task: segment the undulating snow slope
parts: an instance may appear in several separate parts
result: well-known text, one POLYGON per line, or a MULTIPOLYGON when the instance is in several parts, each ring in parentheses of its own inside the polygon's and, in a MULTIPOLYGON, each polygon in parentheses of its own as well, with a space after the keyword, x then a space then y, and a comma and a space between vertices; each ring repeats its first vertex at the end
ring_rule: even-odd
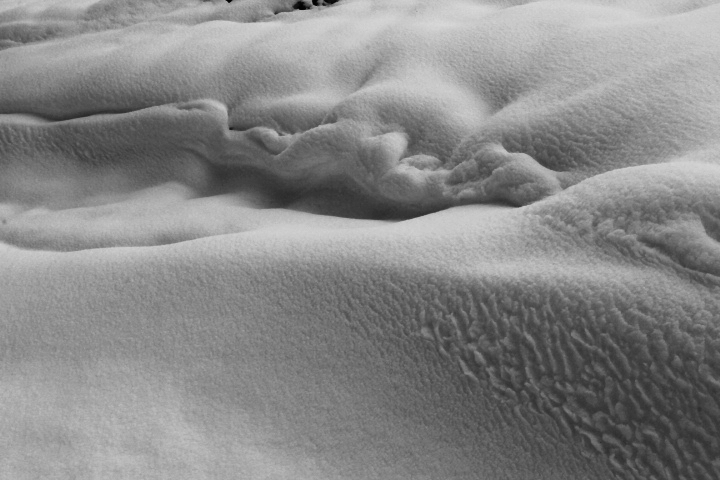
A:
POLYGON ((720 479, 720 1, 342 0, 328 7, 283 0, 72 0, 0 0, 0 453, 0 478, 117 479, 499 480, 720 479))

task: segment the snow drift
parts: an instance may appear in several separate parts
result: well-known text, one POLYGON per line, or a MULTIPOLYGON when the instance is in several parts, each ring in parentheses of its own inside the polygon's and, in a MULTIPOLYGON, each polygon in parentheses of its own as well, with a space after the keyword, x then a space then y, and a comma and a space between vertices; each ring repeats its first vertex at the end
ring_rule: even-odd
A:
POLYGON ((2 243, 0 440, 5 446, 0 471, 13 478, 551 479, 711 479, 720 476, 720 139, 720 5, 715 2, 342 0, 328 7, 283 0, 74 1, 66 3, 0 1, 0 234, 2 243))

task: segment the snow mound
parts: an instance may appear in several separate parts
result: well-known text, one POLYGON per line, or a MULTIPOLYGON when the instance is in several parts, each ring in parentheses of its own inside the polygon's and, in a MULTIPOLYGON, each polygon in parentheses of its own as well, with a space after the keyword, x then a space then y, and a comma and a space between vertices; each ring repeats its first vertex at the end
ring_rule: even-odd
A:
MULTIPOLYGON (((716 27, 720 8, 711 5, 679 14, 652 15, 635 9, 584 3, 533 2, 509 8, 469 1, 447 2, 438 14, 434 2, 399 2, 384 6, 362 0, 350 0, 304 12, 277 12, 262 21, 238 22, 227 8, 228 19, 191 24, 158 21, 3 50, 2 54, 0 115, 5 192, 15 200, 45 204, 65 195, 46 186, 64 175, 82 178, 83 192, 125 191, 171 181, 184 183, 206 194, 216 187, 218 169, 242 176, 250 169, 275 177, 277 184, 295 192, 338 186, 401 215, 415 215, 461 204, 498 201, 523 206, 556 193, 592 175, 622 167, 674 161, 700 151, 694 160, 716 162, 720 112, 714 99, 720 93, 716 27)), ((193 8, 212 8, 219 15, 222 7, 214 3, 193 8)), ((244 9, 261 4, 249 0, 237 4, 244 9)), ((64 190, 78 192, 77 181, 64 190)))
POLYGON ((0 407, 0 472, 11 478, 134 478, 371 480, 506 478, 511 480, 720 479, 720 79, 720 2, 691 0, 337 0, 208 0, 0 0, 0 407))
POLYGON ((616 170, 586 180, 555 197, 526 208, 524 212, 542 217, 549 225, 583 241, 614 247, 626 254, 647 262, 673 265, 682 269, 706 274, 716 277, 720 275, 720 193, 717 187, 720 183, 720 167, 714 164, 682 162, 652 166, 642 166, 616 170))

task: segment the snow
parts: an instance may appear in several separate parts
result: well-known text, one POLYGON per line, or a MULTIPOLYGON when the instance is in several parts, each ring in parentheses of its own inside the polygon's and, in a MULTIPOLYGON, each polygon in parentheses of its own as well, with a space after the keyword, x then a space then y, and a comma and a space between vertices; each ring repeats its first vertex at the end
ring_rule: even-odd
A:
POLYGON ((0 478, 380 479, 711 479, 720 476, 720 139, 720 3, 691 1, 342 0, 330 6, 294 11, 292 0, 73 1, 0 0, 0 385, 0 478))

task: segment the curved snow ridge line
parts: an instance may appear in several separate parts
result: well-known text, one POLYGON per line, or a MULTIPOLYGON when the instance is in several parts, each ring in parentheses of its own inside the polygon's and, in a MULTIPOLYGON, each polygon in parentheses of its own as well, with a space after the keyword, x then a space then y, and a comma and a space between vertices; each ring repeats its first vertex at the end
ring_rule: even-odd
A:
POLYGON ((57 204, 55 197, 63 193, 41 187, 46 180, 62 187, 63 179, 70 183, 67 190, 76 190, 78 194, 111 193, 113 189, 144 188, 154 184, 175 181, 200 190, 211 188, 213 169, 229 167, 239 170, 249 167, 272 174, 281 185, 303 189, 328 185, 339 177, 346 178, 376 194, 374 185, 403 153, 407 144, 406 135, 391 133, 367 138, 372 126, 347 122, 319 129, 308 134, 282 135, 267 127, 255 127, 238 132, 229 127, 227 106, 213 100, 199 100, 190 102, 151 107, 125 113, 101 113, 59 121, 50 121, 34 115, 9 114, 0 116, 0 146, 3 154, 0 166, 4 171, 2 192, 6 200, 38 202, 44 200, 57 204))
POLYGON ((284 185, 304 189, 331 185, 341 178, 366 191, 372 200, 420 210, 436 210, 456 203, 444 193, 443 183, 451 171, 435 170, 425 177, 418 174, 427 169, 438 168, 436 160, 424 155, 403 158, 408 148, 408 135, 393 131, 384 133, 371 123, 347 120, 319 126, 307 132, 285 135, 265 127, 254 127, 244 131, 234 131, 229 126, 227 106, 213 100, 197 101, 152 107, 126 113, 98 114, 60 121, 47 121, 34 115, 0 114, 0 144, 3 154, 0 166, 5 172, 3 193, 6 199, 18 201, 40 197, 52 202, 59 193, 41 186, 44 180, 62 184, 60 179, 68 178, 72 188, 81 193, 101 189, 127 189, 129 185, 142 188, 161 182, 178 181, 199 189, 210 188, 212 169, 222 167, 240 169, 249 167, 271 174, 284 185))
MULTIPOLYGON (((249 174, 240 167, 251 167, 284 181, 287 188, 321 187, 343 178, 364 191, 364 196, 376 202, 429 210, 478 201, 531 199, 542 188, 548 188, 541 196, 557 194, 562 188, 551 171, 537 164, 530 156, 490 146, 479 149, 488 178, 479 186, 485 196, 479 198, 474 168, 468 174, 464 163, 448 171, 422 156, 402 158, 407 148, 407 137, 393 132, 372 136, 372 126, 349 122, 322 126, 317 132, 283 135, 262 126, 243 131, 229 130, 227 107, 217 101, 201 100, 182 104, 159 106, 122 114, 104 114, 56 122, 43 121, 31 116, 0 115, 0 143, 5 154, 1 162, 4 199, 16 202, 48 203, 56 207, 80 202, 81 197, 142 189, 159 183, 180 182, 200 192, 213 190, 213 171, 219 167, 238 168, 238 176, 249 174), (407 189, 407 177, 414 179, 423 172, 429 175, 407 189), (466 198, 464 188, 474 190, 472 195, 466 198)), ((720 277, 720 234, 717 191, 720 167, 706 162, 694 162, 698 155, 690 154, 681 161, 614 170, 581 182, 557 196, 523 209, 526 214, 541 216, 572 239, 601 241, 620 249, 623 257, 657 261, 670 260, 690 270, 720 277)), ((163 238, 182 240, 182 234, 163 238)))
POLYGON ((598 175, 569 188, 558 195, 522 209, 523 213, 540 217, 545 224, 577 241, 591 243, 617 255, 618 250, 623 259, 654 265, 664 265, 691 276, 697 282, 717 285, 720 277, 720 165, 693 161, 693 156, 689 155, 688 161, 624 168, 598 175))
POLYGON ((291 12, 300 9, 297 0, 239 0, 231 3, 203 0, 166 0, 162 2, 141 2, 130 0, 92 0, 88 2, 80 0, 63 2, 63 6, 52 5, 45 8, 29 8, 25 6, 18 6, 0 11, 0 50, 39 42, 48 41, 102 31, 124 29, 138 24, 156 22, 191 25, 216 20, 230 21, 240 23, 251 23, 269 20, 279 14, 291 12))
MULTIPOLYGON (((349 177, 369 193, 389 203, 425 211, 465 203, 499 201, 526 206, 597 173, 626 166, 676 160, 694 149, 714 147, 720 126, 713 96, 720 88, 716 80, 718 54, 711 41, 719 9, 713 7, 675 17, 629 22, 624 10, 559 2, 537 2, 488 14, 489 8, 458 1, 447 7, 447 25, 425 8, 411 14, 409 6, 430 4, 404 1, 398 13, 391 8, 367 11, 375 2, 355 1, 324 15, 309 15, 296 22, 261 22, 240 30, 229 21, 188 28, 153 24, 97 37, 97 45, 75 39, 2 52, 10 68, 1 72, 0 84, 13 94, 3 101, 4 112, 32 112, 58 118, 92 112, 136 109, 158 105, 209 97, 220 106, 208 108, 209 126, 185 133, 168 108, 169 119, 142 128, 157 131, 160 145, 147 145, 149 155, 160 165, 162 148, 176 149, 181 157, 198 156, 221 164, 258 167, 294 183, 329 183, 338 176, 349 177), (147 53, 150 63, 137 57, 138 48, 147 53), (429 24, 438 27, 434 35, 426 35, 429 24), (226 132, 228 125, 243 132, 226 132), (314 48, 322 40, 325 50, 314 48)), ((137 159, 140 145, 150 144, 146 132, 130 128, 122 148, 137 159)), ((73 142, 91 138, 80 130, 56 149, 71 152, 73 142)))
POLYGON ((177 105, 154 107, 126 113, 98 114, 65 121, 46 121, 36 116, 22 115, 0 115, 0 168, 4 174, 0 182, 3 201, 45 205, 52 207, 78 204, 84 198, 99 194, 111 194, 135 190, 163 183, 175 181, 201 191, 209 185, 211 175, 207 160, 215 155, 214 150, 221 146, 227 127, 227 116, 225 108, 215 102, 200 101, 177 105))
POLYGON ((627 285, 624 292, 614 294, 593 280, 555 277, 552 285, 528 278, 493 283, 493 289, 464 287, 461 293, 444 293, 438 301, 420 308, 418 315, 422 335, 434 343, 443 355, 456 362, 466 376, 490 389, 496 398, 515 407, 516 416, 534 428, 524 411, 534 412, 552 421, 555 427, 544 435, 581 442, 587 455, 601 455, 618 478, 647 479, 711 480, 720 476, 720 371, 720 331, 714 321, 720 316, 720 303, 668 303, 638 290, 639 285, 627 285), (525 292, 524 284, 535 284, 532 294, 525 292))
MULTIPOLYGON (((119 365, 137 358, 166 362, 179 383, 191 372, 181 391, 197 393, 199 399, 211 399, 218 389, 226 389, 232 410, 256 412, 261 419, 287 418, 295 428, 281 432, 279 448, 310 444, 306 459, 327 455, 337 467, 307 478, 431 478, 607 479, 606 468, 596 459, 583 459, 576 445, 560 437, 545 441, 553 430, 531 431, 511 409, 458 375, 455 365, 444 360, 418 334, 416 306, 434 298, 423 286, 459 278, 453 273, 465 264, 451 261, 438 270, 435 263, 447 260, 447 242, 428 242, 433 232, 419 242, 407 235, 388 236, 378 231, 372 242, 356 244, 346 240, 369 234, 346 232, 342 238, 319 233, 309 242, 310 231, 298 235, 258 234, 246 244, 234 236, 150 249, 118 249, 66 254, 7 250, 8 263, 17 274, 5 278, 8 288, 1 289, 14 308, 11 325, 22 325, 3 338, 22 359, 47 352, 47 340, 59 351, 89 359, 97 355, 119 365), (407 266, 424 265, 431 282, 417 276, 407 266), (209 368, 203 377, 192 367, 198 360, 209 368), (53 292, 35 300, 33 291, 53 292), (269 366, 256 370, 247 364, 269 366)), ((79 447, 77 465, 97 465, 106 459, 88 458, 84 445, 79 447)), ((232 464, 234 459, 223 442, 219 457, 232 464)), ((222 422, 223 418, 206 406, 197 411, 222 422)), ((144 371, 150 380, 164 377, 150 368, 144 371)), ((118 401, 123 402, 132 391, 113 389, 122 393, 118 401)), ((92 430, 88 444, 104 433, 92 430)), ((8 429, 8 439, 15 440, 17 429, 8 429)), ((98 373, 92 369, 85 378, 95 379, 98 373)), ((44 356, 45 361, 57 365, 57 359, 44 356)), ((42 466, 48 457, 36 457, 42 466)), ((481 211, 483 207, 457 209, 481 211)), ((31 385, 40 379, 30 376, 31 385)), ((67 425, 65 416, 57 423, 67 425)))
MULTIPOLYGON (((12 205, 0 207, 0 241, 25 249, 57 251, 75 251, 100 248, 160 246, 214 236, 252 232, 269 229, 280 235, 297 235, 299 230, 310 229, 315 232, 333 233, 339 229, 355 229, 378 228, 392 222, 386 221, 357 219, 327 214, 316 214, 301 210, 302 204, 293 203, 282 208, 267 204, 262 191, 199 197, 192 190, 174 182, 129 194, 97 199, 97 205, 57 210, 37 208, 26 210, 12 205)), ((241 242, 245 239, 238 235, 237 240, 241 242)))

